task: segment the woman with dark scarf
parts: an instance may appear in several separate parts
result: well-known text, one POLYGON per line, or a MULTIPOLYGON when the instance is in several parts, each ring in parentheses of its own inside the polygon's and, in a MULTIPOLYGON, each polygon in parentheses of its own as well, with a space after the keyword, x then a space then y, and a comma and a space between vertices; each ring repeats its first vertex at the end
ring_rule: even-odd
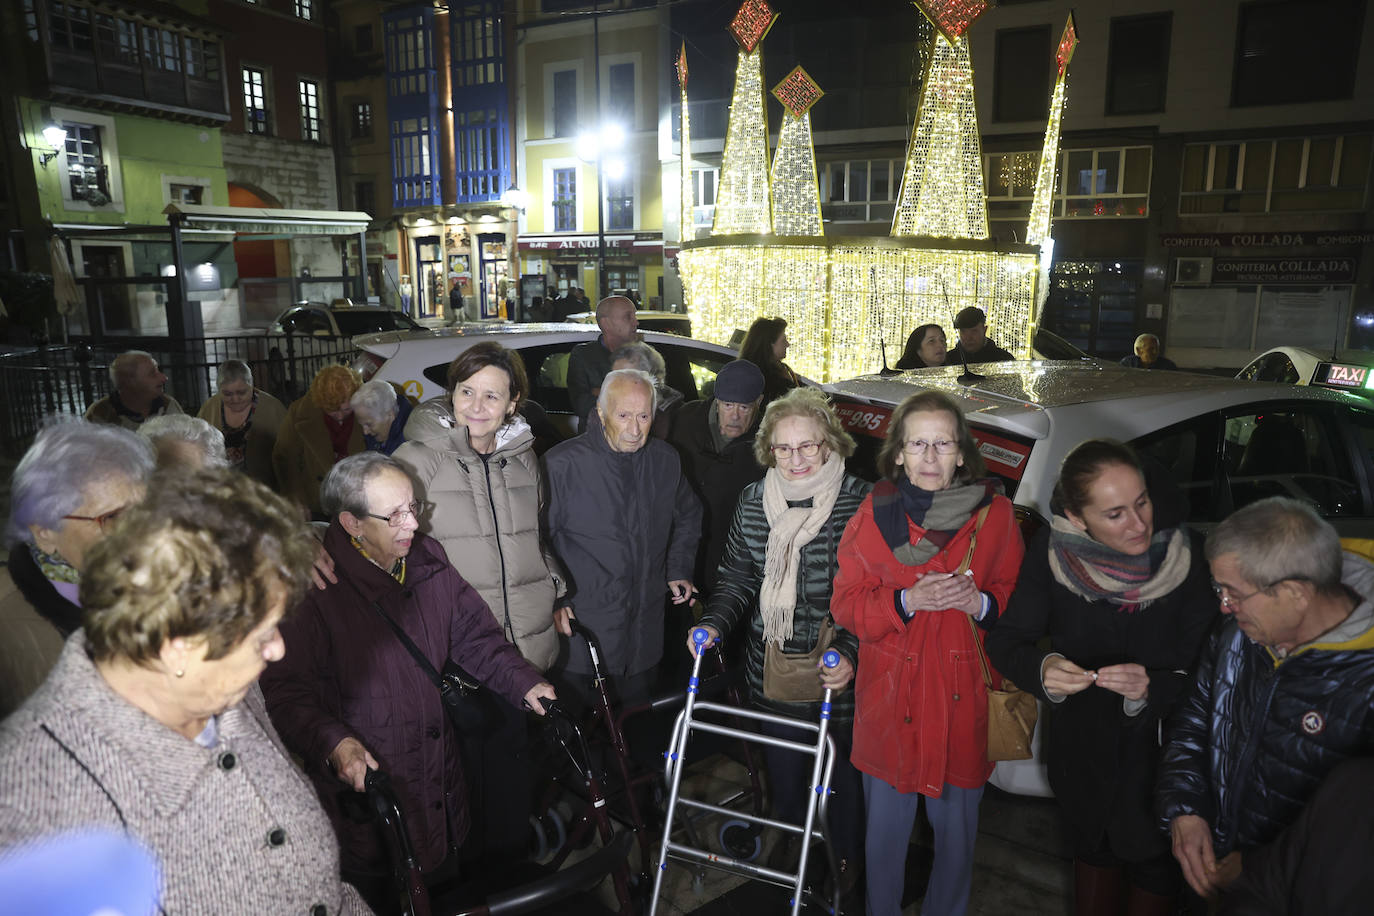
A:
POLYGON ((922 798, 935 835, 934 864, 921 912, 949 916, 962 916, 968 907, 980 799, 993 766, 987 762, 987 694, 976 652, 1013 590, 1024 550, 1010 501, 1001 495, 1000 481, 985 478, 985 467, 958 405, 943 393, 925 392, 908 397, 895 411, 877 461, 882 478, 846 530, 840 546, 833 610, 837 624, 859 636, 852 763, 862 773, 866 810, 867 913, 871 916, 896 916, 900 913, 909 838, 922 798))
POLYGON ((1055 491, 1052 524, 1031 543, 1016 591, 986 646, 992 662, 1017 684, 1049 704, 1043 740, 1049 780, 1067 822, 1075 853, 1076 914, 1147 916, 1172 913, 1180 882, 1168 839, 1151 813, 1161 724, 1186 692, 1197 655, 1217 612, 1200 536, 1182 527, 1181 498, 1170 482, 1148 482, 1134 451, 1117 441, 1098 439, 1081 443, 1064 460, 1055 491))
MULTIPOLYGON (((856 447, 822 392, 801 387, 788 393, 768 406, 754 443, 755 459, 767 469, 763 480, 742 490, 713 589, 700 622, 714 640, 732 635, 746 641, 746 677, 753 705, 767 712, 818 722, 823 687, 832 687, 831 733, 838 749, 830 786, 835 793, 829 808, 832 844, 842 873, 837 878, 841 893, 847 893, 857 881, 862 838, 859 776, 847 762, 853 694, 848 690, 858 650, 853 634, 834 628, 832 617, 832 587, 842 533, 867 494, 868 484, 846 473, 844 461, 856 447), (797 655, 813 652, 824 638, 843 658, 834 670, 818 669, 804 689, 784 690, 769 674, 769 654, 797 655)), ((765 746, 774 818, 800 824, 804 816, 811 763, 799 753, 765 746)), ((774 847, 769 863, 779 868, 796 868, 799 849, 793 833, 774 847)), ((798 730, 764 723, 764 732, 793 741, 807 740, 798 730)), ((688 634, 688 652, 695 652, 688 634)))
POLYGON ((121 511, 142 500, 146 482, 154 467, 153 447, 146 439, 122 427, 68 419, 43 429, 17 466, 11 481, 11 514, 5 534, 11 546, 7 573, 0 574, 0 707, 0 720, 11 713, 43 682, 61 652, 65 639, 81 625, 82 611, 77 593, 88 550, 111 529, 121 511))

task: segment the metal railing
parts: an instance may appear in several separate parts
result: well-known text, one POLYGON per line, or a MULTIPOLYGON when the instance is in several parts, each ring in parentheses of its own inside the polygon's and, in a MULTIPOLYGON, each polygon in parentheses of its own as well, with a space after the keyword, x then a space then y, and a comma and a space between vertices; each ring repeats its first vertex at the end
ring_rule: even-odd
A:
POLYGON ((168 376, 167 391, 192 415, 216 389, 218 366, 228 359, 242 359, 252 368, 255 386, 271 393, 287 404, 304 394, 315 374, 326 365, 349 362, 355 349, 350 338, 324 338, 248 332, 240 335, 199 338, 176 343, 165 338, 120 338, 118 349, 79 342, 68 346, 40 347, 0 355, 0 446, 6 455, 21 456, 46 419, 60 415, 81 416, 90 405, 112 391, 108 365, 121 352, 132 349, 148 351, 168 376))

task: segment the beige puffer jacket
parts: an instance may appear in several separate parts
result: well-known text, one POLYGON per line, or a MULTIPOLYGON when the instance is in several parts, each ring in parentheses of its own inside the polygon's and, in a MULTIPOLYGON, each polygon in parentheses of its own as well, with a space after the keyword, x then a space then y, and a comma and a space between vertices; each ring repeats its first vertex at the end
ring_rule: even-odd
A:
POLYGON ((421 513, 421 529, 441 543, 451 563, 487 602, 499 626, 528 662, 543 672, 553 663, 559 648, 553 618, 554 601, 566 591, 565 578, 558 564, 546 550, 540 536, 541 480, 530 427, 518 417, 498 433, 494 451, 484 459, 469 446, 465 427, 452 426, 451 415, 426 415, 425 436, 405 442, 392 456, 409 470, 416 484, 415 498, 425 506, 421 513))

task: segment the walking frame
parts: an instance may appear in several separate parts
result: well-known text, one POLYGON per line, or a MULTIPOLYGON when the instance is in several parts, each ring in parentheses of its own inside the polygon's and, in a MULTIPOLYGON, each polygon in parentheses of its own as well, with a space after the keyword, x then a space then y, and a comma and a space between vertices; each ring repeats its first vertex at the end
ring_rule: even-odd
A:
MULTIPOLYGON (((696 651, 684 708, 677 718, 665 760, 665 776, 669 784, 668 805, 649 914, 656 914, 668 860, 693 863, 792 890, 790 914, 799 915, 804 900, 825 903, 804 885, 812 840, 821 840, 832 876, 839 874, 835 853, 828 836, 827 813, 831 779, 836 753, 833 740, 828 734, 831 711, 831 689, 825 689, 818 723, 710 702, 698 700, 700 664, 711 634, 700 626, 691 632, 696 651), (681 796, 680 790, 689 741, 694 731, 723 735, 745 742, 783 748, 814 758, 804 822, 799 825, 681 796), (781 871, 673 841, 673 824, 679 807, 729 817, 803 837, 796 873, 781 871), (815 735, 815 744, 775 737, 699 718, 703 715, 750 719, 815 735)), ((841 658, 834 649, 825 652, 821 663, 827 668, 837 667, 841 658)), ((836 880, 827 912, 839 913, 840 889, 836 880)))

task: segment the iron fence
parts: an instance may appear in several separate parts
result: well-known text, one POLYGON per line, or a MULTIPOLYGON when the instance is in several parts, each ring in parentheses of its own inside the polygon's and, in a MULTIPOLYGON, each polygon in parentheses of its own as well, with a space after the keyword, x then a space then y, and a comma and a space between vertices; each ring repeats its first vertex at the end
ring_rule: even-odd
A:
POLYGON ((121 352, 132 349, 150 352, 168 378, 167 391, 191 414, 216 390, 218 366, 228 359, 241 359, 253 369, 254 384, 288 404, 304 394, 315 374, 326 365, 349 362, 355 349, 350 338, 318 338, 284 334, 246 334, 200 338, 177 342, 162 338, 120 337, 118 348, 79 342, 66 346, 38 347, 0 355, 0 449, 12 457, 23 453, 47 417, 83 414, 89 405, 110 393, 109 363, 121 352))

